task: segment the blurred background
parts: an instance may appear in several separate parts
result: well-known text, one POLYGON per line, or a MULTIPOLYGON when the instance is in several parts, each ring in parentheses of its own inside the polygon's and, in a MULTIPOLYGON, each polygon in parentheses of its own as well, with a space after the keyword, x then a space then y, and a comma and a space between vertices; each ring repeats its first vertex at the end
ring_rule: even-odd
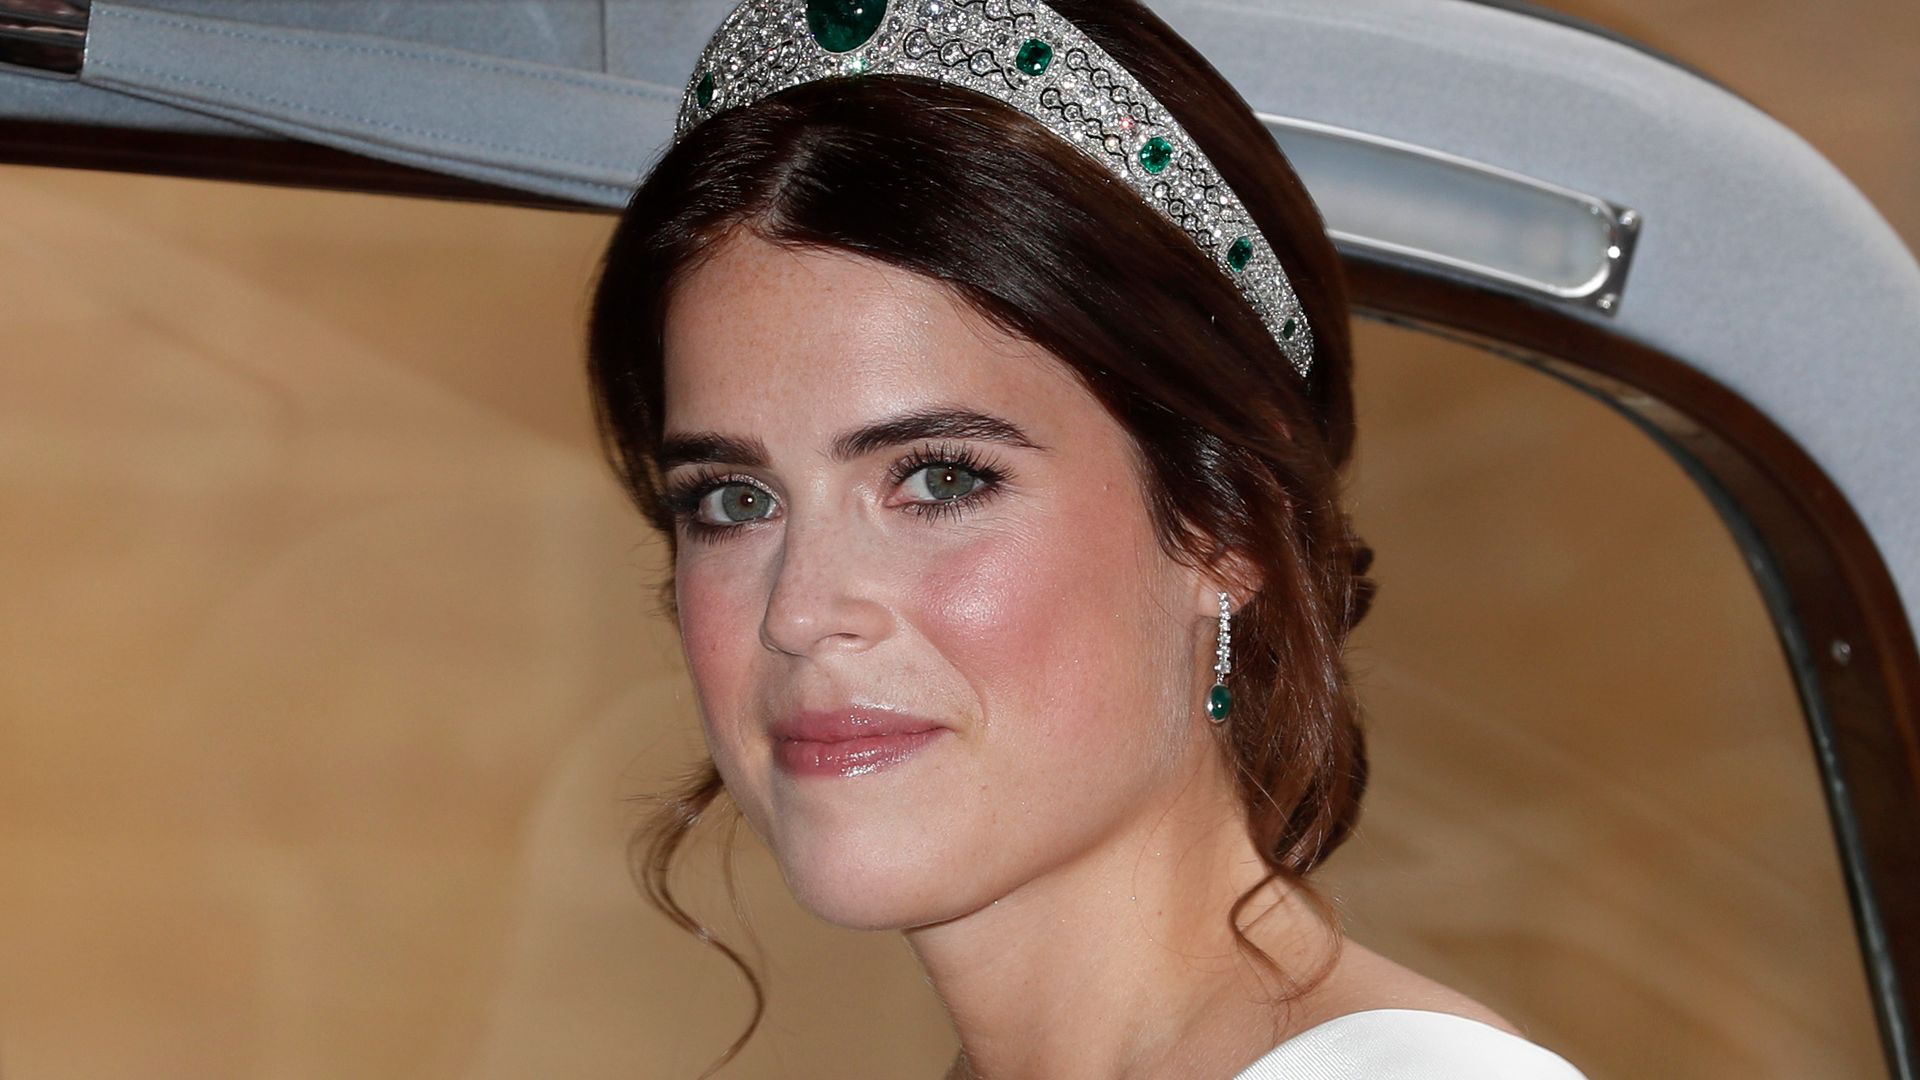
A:
MULTIPOLYGON (((594 445, 580 358, 586 293, 611 217, 103 173, 0 166, 0 907, 0 1074, 8 1078, 693 1078, 745 1023, 750 998, 733 969, 647 908, 628 877, 622 849, 642 803, 699 758, 700 738, 676 638, 653 608, 665 550, 626 506, 594 445)), ((1885 1076, 1818 776, 1780 648, 1740 553, 1693 483, 1624 420, 1566 385, 1510 362, 1367 322, 1358 335, 1362 440, 1350 495, 1382 589, 1351 656, 1368 708, 1374 777, 1361 830, 1320 874, 1359 941, 1484 1000, 1599 1080, 1634 1077, 1849 1078, 1885 1076)), ((1805 135, 1920 247, 1920 6, 1874 0, 1625 0, 1554 5, 1632 36, 1712 75, 1805 135)), ((955 1047, 944 1017, 897 935, 832 931, 793 905, 763 849, 741 828, 734 861, 772 999, 768 1020, 727 1077, 939 1076, 955 1047)), ((687 896, 725 932, 738 933, 721 886, 720 829, 688 863, 687 896)))

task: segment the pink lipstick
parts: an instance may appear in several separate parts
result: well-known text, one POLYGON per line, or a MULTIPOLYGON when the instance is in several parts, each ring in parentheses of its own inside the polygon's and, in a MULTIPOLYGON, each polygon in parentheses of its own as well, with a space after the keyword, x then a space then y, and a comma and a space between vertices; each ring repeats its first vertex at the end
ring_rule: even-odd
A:
POLYGON ((776 763, 791 774, 809 776, 856 776, 885 769, 908 758, 949 731, 938 722, 889 709, 867 706, 850 706, 826 710, 805 710, 785 716, 770 727, 776 763))

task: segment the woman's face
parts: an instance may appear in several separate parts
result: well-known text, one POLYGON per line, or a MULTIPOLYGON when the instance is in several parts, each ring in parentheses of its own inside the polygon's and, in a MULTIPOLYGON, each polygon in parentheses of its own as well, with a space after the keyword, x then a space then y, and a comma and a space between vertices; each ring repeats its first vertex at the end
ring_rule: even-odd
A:
POLYGON ((681 511, 676 583, 683 643, 711 751, 731 797, 775 854, 797 899, 825 920, 851 928, 907 928, 962 916, 1072 865, 1085 867, 1167 806, 1199 755, 1213 753, 1202 708, 1217 595, 1203 576, 1172 561, 1157 543, 1126 433, 1052 353, 998 331, 930 279, 843 252, 786 250, 739 230, 674 293, 665 324, 665 480, 681 511))

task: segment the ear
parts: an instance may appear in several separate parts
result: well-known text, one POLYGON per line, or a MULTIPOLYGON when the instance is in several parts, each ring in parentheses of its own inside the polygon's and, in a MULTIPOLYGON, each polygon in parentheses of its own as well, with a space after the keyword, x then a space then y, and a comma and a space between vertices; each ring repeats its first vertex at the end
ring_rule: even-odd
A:
POLYGON ((1229 593, 1229 606, 1236 613, 1262 588, 1263 575, 1250 559, 1237 550, 1226 550, 1215 558, 1206 569, 1195 573, 1194 611, 1204 618, 1211 619, 1218 617, 1220 592, 1229 593))

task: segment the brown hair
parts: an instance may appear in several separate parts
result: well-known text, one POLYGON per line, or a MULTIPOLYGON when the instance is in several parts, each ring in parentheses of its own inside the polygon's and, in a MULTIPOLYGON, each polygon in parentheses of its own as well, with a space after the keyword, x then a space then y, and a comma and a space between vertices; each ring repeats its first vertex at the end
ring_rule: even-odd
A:
MULTIPOLYGON (((1331 905, 1304 880, 1354 829, 1368 775, 1364 737, 1342 650, 1369 606, 1371 551, 1352 534, 1340 500, 1340 470, 1352 453, 1355 418, 1345 277, 1317 209, 1269 133, 1234 88, 1193 48, 1136 0, 1051 0, 1051 5, 1124 65, 1172 112, 1239 196, 1287 270, 1315 339, 1311 374, 1302 380, 1234 286, 1184 234, 1078 149, 1002 102, 918 77, 871 76, 810 82, 710 118, 669 149, 634 195, 609 242, 593 299, 588 347, 594 407, 606 453, 643 516, 676 544, 654 454, 662 440, 662 330, 669 293, 732 229, 747 228, 774 244, 848 251, 937 279, 993 324, 1045 347, 1069 366, 1129 433, 1144 467, 1145 496, 1163 547, 1190 565, 1215 567, 1229 553, 1258 575, 1258 589, 1235 616, 1233 718, 1219 729, 1255 841, 1275 878, 1299 888, 1333 924, 1331 905)), ((677 850, 723 789, 708 761, 633 839, 634 868, 650 899, 676 923, 717 947, 744 971, 755 996, 754 1018, 714 1068, 733 1058, 759 1022, 765 997, 751 968, 675 901, 667 876, 677 850)), ((1239 945, 1284 981, 1276 965, 1242 933, 1238 914, 1259 889, 1243 894, 1227 913, 1239 945)), ((671 580, 662 584, 663 610, 675 617, 671 580)))

